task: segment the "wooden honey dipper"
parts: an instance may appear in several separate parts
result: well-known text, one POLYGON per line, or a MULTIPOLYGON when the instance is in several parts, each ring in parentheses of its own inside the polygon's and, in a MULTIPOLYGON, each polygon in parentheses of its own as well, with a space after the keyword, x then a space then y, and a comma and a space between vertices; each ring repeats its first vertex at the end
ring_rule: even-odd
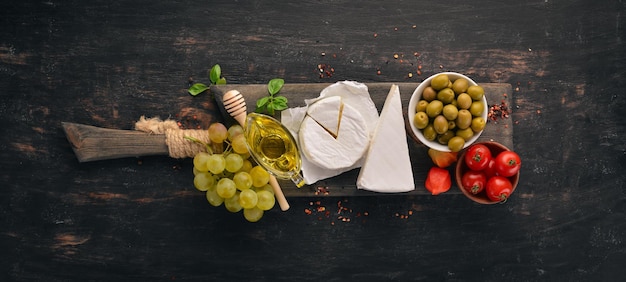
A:
MULTIPOLYGON (((247 115, 247 109, 244 97, 243 97, 239 91, 235 90, 230 90, 223 95, 223 104, 226 110, 241 126, 245 128, 246 119, 247 115)), ((274 175, 270 173, 270 178, 269 183, 273 189, 276 199, 282 211, 288 210, 290 206, 287 201, 277 180, 274 175)))

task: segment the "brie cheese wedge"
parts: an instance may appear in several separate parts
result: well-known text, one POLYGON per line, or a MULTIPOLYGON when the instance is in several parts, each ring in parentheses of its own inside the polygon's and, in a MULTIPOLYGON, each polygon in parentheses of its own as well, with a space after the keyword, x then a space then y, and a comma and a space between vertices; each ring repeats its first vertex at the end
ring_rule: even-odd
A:
POLYGON ((342 117, 343 107, 344 105, 341 96, 330 96, 332 97, 325 98, 318 101, 309 106, 307 110, 307 115, 309 116, 321 126, 330 134, 335 138, 337 138, 342 117))
POLYGON ((323 103, 322 102, 331 98, 326 98, 311 105, 315 114, 306 116, 301 124, 298 136, 300 148, 306 159, 315 165, 325 169, 334 170, 344 169, 353 165, 362 158, 369 145, 369 133, 367 125, 364 120, 359 111, 347 104, 337 103, 342 99, 336 100, 335 98, 323 103), (334 130, 335 134, 331 134, 334 130))
POLYGON ((415 186, 409 153, 405 126, 399 89, 397 85, 392 85, 385 102, 375 129, 373 139, 366 154, 365 161, 360 170, 357 180, 357 188, 371 191, 391 193, 398 192, 405 192, 414 190, 415 186))

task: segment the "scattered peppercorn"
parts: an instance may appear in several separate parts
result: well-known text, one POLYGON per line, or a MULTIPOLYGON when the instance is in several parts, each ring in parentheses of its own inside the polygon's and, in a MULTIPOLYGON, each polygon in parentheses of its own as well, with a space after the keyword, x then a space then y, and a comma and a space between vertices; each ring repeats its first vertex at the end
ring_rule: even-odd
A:
POLYGON ((502 100, 500 104, 492 105, 489 107, 488 116, 488 121, 492 121, 497 122, 498 119, 504 119, 509 117, 510 115, 510 110, 505 100, 502 100))

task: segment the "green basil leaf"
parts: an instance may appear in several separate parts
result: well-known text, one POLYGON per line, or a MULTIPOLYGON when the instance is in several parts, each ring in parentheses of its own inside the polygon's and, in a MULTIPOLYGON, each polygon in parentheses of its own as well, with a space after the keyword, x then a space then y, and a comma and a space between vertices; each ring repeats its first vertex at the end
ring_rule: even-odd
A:
POLYGON ((220 80, 221 76, 221 68, 219 64, 215 64, 211 69, 209 73, 209 78, 212 83, 215 84, 220 80))
POLYGON ((258 100, 257 100, 256 104, 257 108, 261 108, 266 106, 269 103, 270 97, 266 97, 268 96, 264 97, 263 97, 258 100))
POLYGON ((276 110, 283 110, 287 108, 288 107, 287 103, 287 99, 283 96, 275 96, 273 102, 273 108, 276 110))
POLYGON ((266 109, 269 114, 270 115, 274 115, 274 104, 272 103, 268 103, 266 109))
POLYGON ((197 84, 193 84, 188 90, 189 93, 193 96, 195 96, 205 91, 210 88, 206 85, 201 83, 195 83, 197 84))
POLYGON ((278 93, 283 86, 284 84, 284 80, 280 78, 275 78, 271 80, 270 80, 268 84, 268 90, 271 96, 277 93, 278 93))
POLYGON ((227 84, 226 80, 227 79, 223 77, 221 78, 214 84, 219 85, 223 85, 227 84))

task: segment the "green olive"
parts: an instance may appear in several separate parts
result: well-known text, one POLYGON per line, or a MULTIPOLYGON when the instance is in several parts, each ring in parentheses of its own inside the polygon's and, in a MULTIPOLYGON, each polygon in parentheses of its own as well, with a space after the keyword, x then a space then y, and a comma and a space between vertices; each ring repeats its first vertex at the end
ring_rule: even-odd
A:
POLYGON ((472 131, 477 133, 481 131, 485 128, 486 122, 483 117, 476 117, 472 119, 471 126, 472 131))
POLYGON ((460 129, 456 131, 456 136, 459 136, 462 137, 466 142, 474 136, 474 134, 473 130, 469 127, 465 129, 460 129))
POLYGON ((423 91, 422 95, 422 99, 423 99, 429 102, 435 99, 436 99, 437 92, 430 86, 427 86, 423 91))
POLYGON ((436 134, 434 127, 430 123, 428 126, 424 128, 422 132, 423 132, 424 138, 430 141, 434 141, 437 136, 437 132, 436 134))
POLYGON ((459 94, 456 100, 457 100, 457 107, 460 109, 469 109, 472 103, 472 98, 466 93, 463 93, 459 94))
POLYGON ((443 106, 443 110, 442 112, 446 119, 449 120, 454 120, 456 119, 458 115, 458 111, 457 107, 451 104, 450 104, 443 106))
POLYGON ((472 117, 471 113, 468 110, 462 109, 458 111, 458 116, 456 120, 456 124, 458 129, 465 129, 470 127, 472 121, 472 117))
POLYGON ((455 80, 452 85, 452 88, 456 94, 460 94, 466 92, 468 87, 469 87, 469 82, 468 80, 463 78, 458 78, 460 79, 455 80))
POLYGON ((433 126, 435 130, 436 133, 441 134, 446 133, 444 132, 448 131, 448 121, 443 115, 439 115, 434 119, 433 124, 433 126))
POLYGON ((443 104, 441 101, 437 100, 432 100, 427 106, 426 111, 427 115, 431 118, 433 118, 437 116, 442 113, 443 108, 443 104))
POLYGON ((426 110, 426 108, 429 103, 429 102, 425 100, 421 100, 417 103, 416 108, 416 112, 425 112, 426 110))
POLYGON ((481 116, 484 110, 484 105, 482 101, 473 101, 469 109, 470 113, 474 116, 476 117, 481 116))
POLYGON ((448 130, 454 130, 456 128, 456 124, 454 120, 449 120, 448 123, 448 130))
POLYGON ((484 90, 481 86, 475 85, 468 87, 467 92, 473 100, 477 101, 482 99, 484 94, 484 90))
POLYGON ((437 99, 441 101, 445 104, 449 104, 454 100, 455 96, 455 95, 454 91, 450 88, 444 88, 437 93, 437 99))
POLYGON ((419 129, 424 129, 429 123, 429 118, 427 114, 425 112, 421 111, 419 112, 417 112, 414 117, 414 125, 419 129))
POLYGON ((447 145, 450 139, 455 136, 455 134, 454 132, 449 130, 442 134, 441 134, 437 137, 437 141, 441 144, 443 145, 447 145))
POLYGON ((430 83, 432 88, 437 91, 442 89, 448 86, 449 84, 449 77, 445 74, 439 74, 434 77, 433 78, 430 83))
POLYGON ((453 136, 448 142, 448 148, 453 152, 458 152, 462 150, 465 144, 465 140, 462 137, 458 136, 453 136))

